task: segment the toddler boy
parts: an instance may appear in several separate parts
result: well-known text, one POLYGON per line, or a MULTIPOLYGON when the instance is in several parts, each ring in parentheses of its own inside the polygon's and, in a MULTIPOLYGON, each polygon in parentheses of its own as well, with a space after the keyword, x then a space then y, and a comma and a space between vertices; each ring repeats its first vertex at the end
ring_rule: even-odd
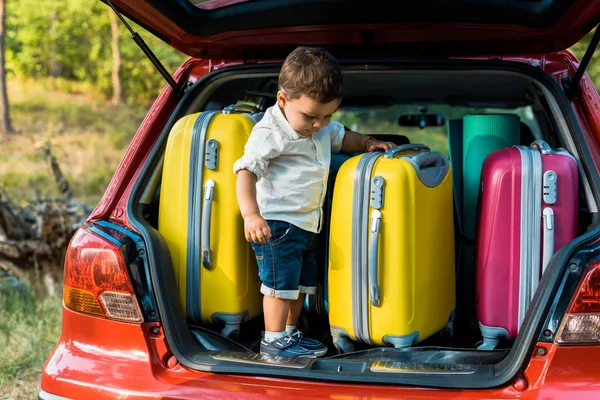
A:
POLYGON ((289 54, 280 71, 276 104, 266 110, 264 116, 255 126, 246 145, 244 155, 234 164, 234 171, 237 175, 237 198, 244 221, 245 235, 255 253, 262 285, 265 331, 260 347, 260 353, 276 356, 301 356, 314 358, 325 355, 328 349, 323 343, 305 336, 295 327, 303 306, 305 295, 316 293, 317 273, 316 235, 322 230, 323 206, 332 152, 356 153, 366 151, 387 150, 395 145, 390 142, 385 142, 345 129, 342 124, 330 121, 332 115, 338 108, 343 96, 343 77, 337 62, 330 53, 320 48, 299 47, 289 54))

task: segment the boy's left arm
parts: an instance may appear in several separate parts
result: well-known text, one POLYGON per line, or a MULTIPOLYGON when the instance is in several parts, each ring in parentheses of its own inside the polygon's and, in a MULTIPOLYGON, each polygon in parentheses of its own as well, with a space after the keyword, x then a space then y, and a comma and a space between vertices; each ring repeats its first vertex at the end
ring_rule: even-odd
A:
POLYGON ((342 144, 341 152, 349 154, 360 152, 370 152, 378 150, 386 151, 396 146, 393 142, 383 141, 378 140, 370 136, 361 134, 348 129, 346 128, 342 144))

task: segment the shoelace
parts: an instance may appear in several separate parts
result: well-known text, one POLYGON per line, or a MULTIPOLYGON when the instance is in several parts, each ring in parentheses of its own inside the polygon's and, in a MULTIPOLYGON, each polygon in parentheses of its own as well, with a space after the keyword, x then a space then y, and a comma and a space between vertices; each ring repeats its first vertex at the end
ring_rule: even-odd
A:
POLYGON ((291 337, 287 336, 282 339, 287 342, 285 343, 288 344, 292 342, 294 340, 291 337))

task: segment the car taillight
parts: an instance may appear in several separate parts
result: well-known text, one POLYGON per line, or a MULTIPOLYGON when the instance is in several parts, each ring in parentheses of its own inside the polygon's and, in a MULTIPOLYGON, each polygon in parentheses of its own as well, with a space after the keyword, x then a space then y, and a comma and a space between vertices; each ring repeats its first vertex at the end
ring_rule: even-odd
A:
POLYGON ((581 283, 576 294, 569 307, 569 311, 565 316, 561 325, 558 336, 558 342, 564 344, 578 344, 593 343, 597 344, 600 340, 600 262, 595 262, 589 267, 584 278, 581 283))
POLYGON ((83 313, 120 321, 135 323, 141 323, 143 319, 133 288, 128 276, 123 254, 117 245, 93 232, 87 227, 83 226, 73 236, 66 253, 64 275, 64 303, 70 309, 83 313))

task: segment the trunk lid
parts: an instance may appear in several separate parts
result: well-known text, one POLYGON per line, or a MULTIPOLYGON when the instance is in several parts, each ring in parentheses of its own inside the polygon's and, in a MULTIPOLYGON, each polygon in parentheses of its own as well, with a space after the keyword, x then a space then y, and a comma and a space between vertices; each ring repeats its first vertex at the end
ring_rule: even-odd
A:
POLYGON ((443 57, 484 54, 501 55, 505 54, 542 53, 566 49, 581 39, 599 20, 600 2, 585 0, 432 0, 417 2, 406 0, 289 0, 170 0, 102 0, 106 3, 111 2, 120 12, 183 53, 199 58, 248 60, 284 58, 297 44, 327 47, 336 57, 349 58, 370 56, 387 57, 443 57))

